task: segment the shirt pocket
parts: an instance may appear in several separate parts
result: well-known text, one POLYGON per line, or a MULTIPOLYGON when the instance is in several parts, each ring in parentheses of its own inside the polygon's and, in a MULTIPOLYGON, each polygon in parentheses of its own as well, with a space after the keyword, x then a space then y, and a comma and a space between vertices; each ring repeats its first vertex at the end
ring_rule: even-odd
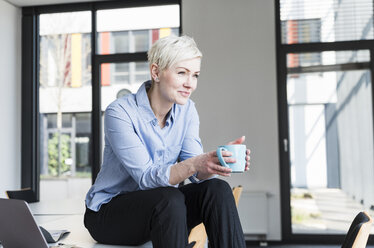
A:
POLYGON ((179 153, 180 155, 182 145, 173 145, 175 146, 171 146, 167 148, 168 160, 169 163, 171 164, 175 164, 177 161, 179 157, 179 153))

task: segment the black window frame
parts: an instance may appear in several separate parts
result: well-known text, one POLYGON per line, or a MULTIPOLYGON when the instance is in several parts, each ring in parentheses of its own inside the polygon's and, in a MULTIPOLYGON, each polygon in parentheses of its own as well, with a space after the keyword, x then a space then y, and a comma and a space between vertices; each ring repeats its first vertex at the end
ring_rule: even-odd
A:
MULTIPOLYGON (((287 53, 301 53, 314 52, 333 51, 356 50, 370 50, 370 63, 357 63, 347 64, 343 69, 345 70, 361 68, 369 69, 371 73, 371 80, 374 84, 374 40, 343 41, 331 42, 297 43, 299 44, 282 44, 280 9, 280 0, 275 0, 275 18, 277 69, 277 91, 278 113, 278 129, 279 133, 278 142, 280 163, 281 201, 281 217, 282 243, 293 244, 342 244, 346 234, 294 234, 292 231, 290 196, 291 179, 290 174, 290 156, 288 116, 287 85, 287 53)), ((368 241, 368 245, 374 245, 374 235, 370 235, 368 241)), ((372 87, 372 98, 374 103, 374 86, 372 87)), ((373 105, 373 120, 374 118, 374 104, 373 105)))
POLYGON ((39 14, 80 11, 91 11, 91 36, 92 96, 91 130, 89 159, 92 171, 92 183, 94 182, 100 169, 101 163, 102 144, 101 103, 100 66, 103 63, 124 62, 147 61, 147 52, 125 53, 102 55, 97 53, 96 47, 98 34, 96 28, 96 10, 137 7, 158 6, 175 4, 179 5, 180 22, 179 33, 182 34, 182 7, 181 0, 146 0, 130 1, 132 0, 120 1, 116 1, 109 1, 81 3, 49 5, 26 7, 22 8, 22 75, 21 82, 22 86, 21 93, 22 98, 21 111, 21 188, 31 188, 35 195, 35 201, 39 201, 40 197, 40 146, 39 128, 40 124, 39 115, 39 29, 39 14))

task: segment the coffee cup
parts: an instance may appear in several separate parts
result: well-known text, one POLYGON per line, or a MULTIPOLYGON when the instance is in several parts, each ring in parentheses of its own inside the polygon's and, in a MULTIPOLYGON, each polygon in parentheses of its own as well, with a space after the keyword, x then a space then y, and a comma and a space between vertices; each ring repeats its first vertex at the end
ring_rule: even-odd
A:
POLYGON ((233 173, 241 173, 245 171, 246 161, 246 146, 241 144, 236 144, 232 145, 228 145, 220 146, 218 147, 216 152, 219 160, 222 166, 224 166, 228 168, 231 168, 233 173), (222 155, 222 151, 230 151, 232 154, 231 158, 232 157, 236 159, 236 163, 226 163, 222 155))

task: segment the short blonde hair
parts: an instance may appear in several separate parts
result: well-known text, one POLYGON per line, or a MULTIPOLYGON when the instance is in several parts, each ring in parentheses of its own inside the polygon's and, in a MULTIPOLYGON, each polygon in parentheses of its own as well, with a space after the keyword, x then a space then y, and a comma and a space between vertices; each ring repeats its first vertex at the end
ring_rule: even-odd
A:
POLYGON ((164 37, 156 41, 148 52, 148 59, 150 66, 154 63, 158 65, 159 70, 162 71, 170 67, 176 63, 183 60, 195 58, 200 57, 201 59, 202 54, 198 48, 192 37, 186 36, 177 37, 177 36, 172 35, 170 36, 164 37))

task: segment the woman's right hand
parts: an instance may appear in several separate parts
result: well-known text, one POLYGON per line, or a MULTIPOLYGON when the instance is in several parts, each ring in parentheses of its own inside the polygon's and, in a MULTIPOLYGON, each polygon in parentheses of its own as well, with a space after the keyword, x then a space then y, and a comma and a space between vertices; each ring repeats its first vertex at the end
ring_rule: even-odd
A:
MULTIPOLYGON (((171 166, 170 173, 169 182, 171 185, 175 185, 183 181, 197 172, 197 178, 201 180, 207 179, 215 175, 219 175, 228 177, 231 173, 231 169, 223 166, 222 167, 220 163, 217 156, 216 151, 212 151, 185 160, 181 162, 175 164, 171 166)), ((232 153, 228 151, 222 151, 222 156, 226 163, 235 163, 236 159, 231 157, 232 153)))
MULTIPOLYGON (((198 178, 201 179, 205 179, 210 177, 215 174, 227 177, 231 175, 231 169, 223 166, 222 167, 220 163, 215 150, 210 152, 199 155, 193 158, 194 159, 193 164, 194 167, 198 174, 198 178)), ((235 163, 236 159, 235 158, 231 158, 232 154, 231 152, 227 151, 222 151, 222 155, 226 163, 235 163)))

